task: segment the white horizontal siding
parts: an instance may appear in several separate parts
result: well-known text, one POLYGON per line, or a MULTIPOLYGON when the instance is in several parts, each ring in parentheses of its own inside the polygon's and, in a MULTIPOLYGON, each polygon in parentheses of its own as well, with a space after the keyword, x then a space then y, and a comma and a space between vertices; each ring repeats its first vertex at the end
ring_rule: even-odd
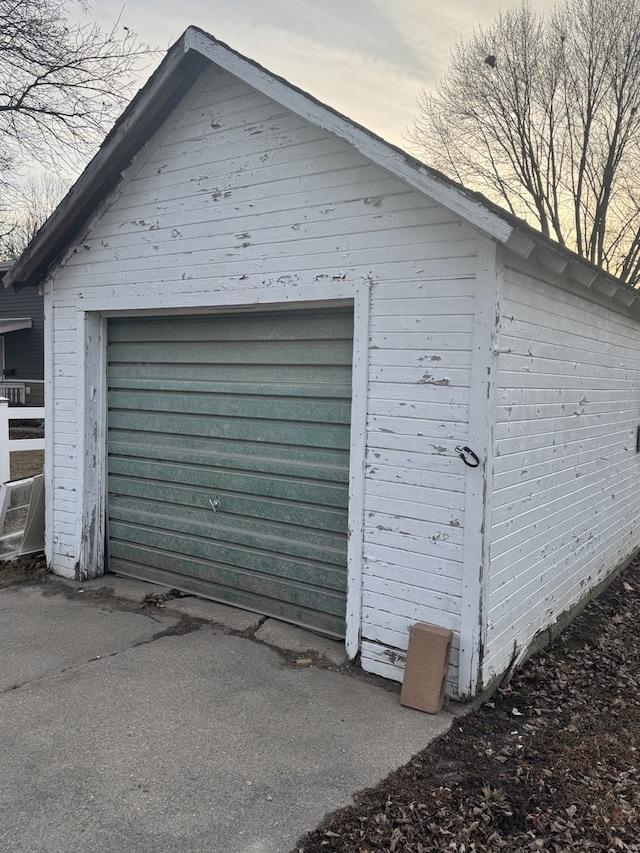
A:
POLYGON ((462 277, 445 281, 436 278, 403 284, 376 282, 372 290, 370 333, 369 410, 365 499, 365 531, 362 632, 362 666, 385 677, 401 681, 410 625, 418 621, 454 630, 454 649, 446 685, 450 695, 458 695, 458 661, 462 595, 462 569, 466 479, 453 447, 466 441, 468 429, 470 373, 475 304, 473 279, 462 277))
POLYGON ((500 355, 495 435, 496 441, 492 511, 491 571, 488 583, 486 648, 483 675, 485 684, 506 668, 513 654, 522 654, 538 632, 551 625, 640 546, 640 532, 635 521, 640 510, 640 456, 636 452, 636 430, 640 422, 640 330, 638 322, 514 270, 506 270, 500 348, 509 352, 500 355))
POLYGON ((465 478, 453 448, 467 439, 477 243, 477 232, 375 166, 343 142, 318 130, 222 73, 208 73, 138 157, 109 202, 64 261, 55 278, 55 431, 56 477, 54 519, 60 520, 60 537, 54 546, 64 568, 71 550, 77 556, 79 545, 73 538, 73 524, 80 511, 72 485, 77 444, 78 342, 74 312, 99 292, 115 299, 124 311, 143 295, 149 307, 162 305, 164 299, 188 293, 191 307, 198 305, 196 294, 290 288, 293 295, 301 289, 321 301, 330 283, 371 284, 367 463, 364 502, 364 573, 362 587, 362 664, 367 669, 401 677, 410 624, 421 620, 452 628, 456 634, 448 683, 451 694, 456 695, 461 603, 465 478))
POLYGON ((78 425, 78 384, 77 370, 76 313, 72 300, 61 294, 57 299, 52 315, 53 335, 54 343, 51 366, 51 387, 54 392, 49 399, 49 411, 53 419, 53 429, 47 428, 52 434, 53 460, 47 466, 53 481, 53 506, 50 511, 52 560, 54 570, 64 576, 73 578, 78 557, 77 531, 78 493, 77 459, 78 425))

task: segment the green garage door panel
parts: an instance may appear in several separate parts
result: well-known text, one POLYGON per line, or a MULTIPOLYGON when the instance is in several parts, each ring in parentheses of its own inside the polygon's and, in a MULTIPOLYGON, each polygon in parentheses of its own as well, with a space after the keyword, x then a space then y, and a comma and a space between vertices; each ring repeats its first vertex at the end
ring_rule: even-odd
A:
POLYGON ((109 556, 112 571, 158 582, 343 637, 345 629, 348 493, 353 312, 326 311, 110 320, 108 342, 109 556))

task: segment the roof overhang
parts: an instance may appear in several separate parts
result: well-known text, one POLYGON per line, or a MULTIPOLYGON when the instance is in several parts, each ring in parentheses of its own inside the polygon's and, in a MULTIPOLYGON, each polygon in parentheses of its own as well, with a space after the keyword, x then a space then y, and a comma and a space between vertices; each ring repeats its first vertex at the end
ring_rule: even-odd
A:
POLYGON ((32 328, 32 318, 7 318, 5 319, 0 319, 0 336, 8 333, 32 328))
POLYGON ((640 313, 640 290, 622 281, 548 237, 537 231, 526 223, 514 217, 514 230, 505 244, 506 248, 525 259, 536 262, 553 274, 566 276, 571 282, 610 298, 613 302, 624 309, 633 309, 633 314, 640 313))

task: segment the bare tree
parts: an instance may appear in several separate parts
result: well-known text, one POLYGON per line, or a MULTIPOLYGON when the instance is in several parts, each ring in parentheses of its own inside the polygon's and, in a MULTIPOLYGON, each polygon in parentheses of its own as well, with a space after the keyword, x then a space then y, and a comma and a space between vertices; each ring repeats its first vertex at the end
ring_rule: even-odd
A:
MULTIPOLYGON (((139 42, 137 36, 116 22, 111 30, 105 31, 95 24, 72 23, 70 19, 70 0, 0 0, 0 217, 5 217, 12 206, 21 200, 15 195, 16 179, 32 162, 55 171, 77 167, 80 158, 85 157, 103 136, 124 104, 128 101, 141 61, 151 53, 148 46, 139 42)), ((82 11, 88 12, 86 4, 81 0, 82 11)))
POLYGON ((534 12, 528 3, 497 15, 490 27, 477 30, 469 40, 455 44, 448 72, 434 94, 421 93, 418 116, 408 137, 424 159, 531 222, 548 235, 631 284, 640 282, 640 0, 564 0, 547 18, 534 12))
POLYGON ((51 172, 33 172, 16 190, 14 196, 15 202, 12 212, 7 214, 4 226, 4 233, 0 233, 0 260, 16 260, 21 254, 64 196, 69 186, 69 181, 51 172))

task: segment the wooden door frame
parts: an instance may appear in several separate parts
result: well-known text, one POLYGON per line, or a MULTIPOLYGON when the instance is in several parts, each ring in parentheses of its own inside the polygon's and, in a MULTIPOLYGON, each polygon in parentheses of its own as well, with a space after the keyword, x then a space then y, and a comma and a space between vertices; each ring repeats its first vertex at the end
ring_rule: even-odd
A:
MULTIPOLYGON (((79 580, 101 576, 105 569, 107 478, 107 451, 106 428, 107 406, 106 353, 108 319, 130 316, 187 315, 206 311, 214 313, 254 310, 305 310, 353 306, 354 322, 350 442, 346 626, 345 645, 348 656, 353 659, 360 649, 364 523, 364 497, 369 337, 370 284, 366 281, 353 286, 342 282, 323 287, 322 296, 296 288, 276 288, 264 291, 217 292, 154 297, 144 296, 131 298, 123 310, 121 298, 98 294, 85 299, 76 313, 79 373, 78 380, 78 419, 77 482, 81 499, 77 508, 76 533, 78 552, 76 575, 79 580)), ((46 503, 53 513, 53 493, 46 503)), ((47 523, 47 530, 52 532, 52 516, 47 523)))

